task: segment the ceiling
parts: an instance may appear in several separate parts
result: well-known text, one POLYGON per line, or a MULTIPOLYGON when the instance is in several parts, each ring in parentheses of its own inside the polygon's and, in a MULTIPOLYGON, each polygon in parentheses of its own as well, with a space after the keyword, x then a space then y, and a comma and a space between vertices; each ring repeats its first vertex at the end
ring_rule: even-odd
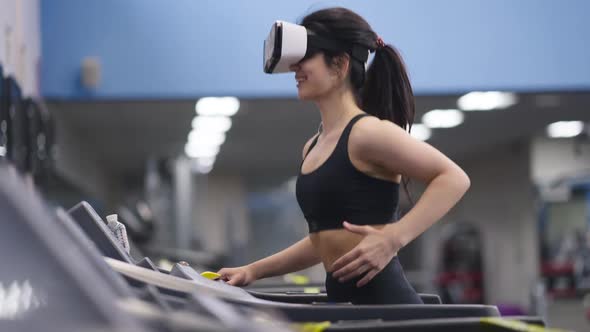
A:
MULTIPOLYGON (((142 177, 145 161, 151 156, 172 156, 182 153, 194 114, 195 100, 161 101, 139 101, 78 102, 49 101, 48 106, 62 125, 66 126, 80 137, 79 143, 88 151, 92 151, 98 160, 115 175, 142 177)), ((226 174, 240 174, 260 178, 272 174, 288 176, 296 174, 301 158, 301 148, 306 141, 317 129, 320 117, 313 104, 290 99, 268 99, 264 100, 241 100, 240 110, 234 117, 232 126, 217 158, 213 173, 226 174)), ((428 142, 455 160, 463 159, 492 146, 543 133, 546 124, 560 120, 577 120, 590 121, 590 93, 569 93, 519 94, 519 103, 508 109, 489 112, 467 112, 465 122, 459 127, 448 129, 434 129, 432 138, 428 142)), ((416 96, 417 123, 426 111, 433 109, 456 108, 457 96, 416 96)))

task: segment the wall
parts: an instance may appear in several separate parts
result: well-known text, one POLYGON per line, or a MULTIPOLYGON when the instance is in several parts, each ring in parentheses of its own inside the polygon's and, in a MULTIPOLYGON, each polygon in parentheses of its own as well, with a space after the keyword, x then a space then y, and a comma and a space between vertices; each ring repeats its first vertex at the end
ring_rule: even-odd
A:
POLYGON ((200 248, 208 252, 218 254, 232 254, 236 260, 240 260, 240 253, 245 255, 244 249, 249 239, 249 221, 247 216, 246 205, 245 188, 242 179, 238 176, 225 176, 221 177, 212 175, 213 176, 194 176, 193 181, 193 206, 194 238, 200 243, 200 248))
POLYGON ((35 96, 39 95, 39 86, 38 73, 41 54, 40 9, 39 0, 0 0, 0 64, 2 64, 4 70, 4 74, 14 76, 19 84, 25 96, 35 96))
POLYGON ((474 223, 481 231, 482 243, 485 296, 488 303, 495 304, 505 303, 522 305, 526 310, 529 304, 529 292, 538 275, 538 244, 536 222, 536 199, 530 179, 529 141, 522 141, 500 146, 458 163, 470 177, 472 185, 468 192, 457 206, 441 221, 423 235, 423 266, 430 271, 430 275, 434 275, 439 259, 441 231, 445 223, 460 221, 474 223))
POLYGON ((590 176, 590 140, 581 141, 580 139, 569 138, 552 139, 540 136, 532 140, 531 167, 531 176, 532 180, 541 185, 546 185, 559 179, 564 177, 582 175, 590 176))
MULTIPOLYGON (((54 111, 56 128, 57 133, 56 138, 57 151, 55 167, 57 173, 61 176, 110 208, 117 206, 121 201, 124 191, 121 184, 117 184, 114 176, 96 154, 86 148, 90 145, 84 142, 84 133, 79 132, 64 119, 61 117, 62 113, 54 111)), ((55 104, 53 109, 58 109, 59 105, 55 104)))
POLYGON ((42 2, 43 55, 43 94, 50 99, 74 99, 193 98, 206 95, 234 95, 242 97, 294 97, 296 92, 292 75, 265 75, 262 71, 262 45, 272 23, 278 19, 296 21, 315 9, 340 5, 356 10, 367 19, 384 40, 397 46, 405 58, 417 94, 460 92, 477 89, 552 90, 590 89, 590 48, 586 41, 590 39, 590 28, 586 15, 590 10, 590 2, 579 0, 563 2, 526 0, 518 1, 421 0, 413 1, 370 0, 364 1, 248 1, 214 0, 202 1, 180 0, 175 1, 109 0, 93 1, 53 0, 42 2), (87 56, 98 56, 102 67, 102 83, 96 91, 89 92, 82 89, 79 83, 79 70, 82 59, 87 56))

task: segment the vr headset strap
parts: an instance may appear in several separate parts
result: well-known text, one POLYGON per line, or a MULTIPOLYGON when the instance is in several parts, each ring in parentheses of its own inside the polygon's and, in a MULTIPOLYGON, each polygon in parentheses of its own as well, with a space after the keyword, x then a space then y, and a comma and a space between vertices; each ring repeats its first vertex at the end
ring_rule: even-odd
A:
POLYGON ((336 52, 340 51, 349 53, 352 57, 363 63, 367 62, 369 50, 365 47, 357 44, 353 44, 351 48, 349 44, 348 44, 333 40, 324 38, 314 34, 308 34, 308 49, 313 48, 323 50, 336 51, 336 52))

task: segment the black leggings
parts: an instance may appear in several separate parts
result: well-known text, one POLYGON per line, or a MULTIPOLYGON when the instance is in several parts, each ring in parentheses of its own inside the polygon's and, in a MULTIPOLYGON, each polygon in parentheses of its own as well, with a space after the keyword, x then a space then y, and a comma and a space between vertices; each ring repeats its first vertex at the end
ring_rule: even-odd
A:
POLYGON ((343 283, 332 277, 332 273, 327 273, 326 278, 326 291, 330 302, 350 302, 354 304, 423 304, 422 300, 405 277, 402 267, 396 255, 386 266, 383 270, 378 273, 371 281, 362 287, 358 288, 355 284, 361 280, 364 274, 343 283))

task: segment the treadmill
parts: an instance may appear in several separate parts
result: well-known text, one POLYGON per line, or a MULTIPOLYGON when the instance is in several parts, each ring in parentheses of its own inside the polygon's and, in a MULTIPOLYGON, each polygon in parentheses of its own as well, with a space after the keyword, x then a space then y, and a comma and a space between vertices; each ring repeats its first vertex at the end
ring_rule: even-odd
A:
MULTIPOLYGON (((133 279, 141 279, 141 273, 157 272, 149 275, 153 277, 159 273, 173 282, 189 281, 193 284, 193 289, 205 292, 212 291, 218 296, 223 296, 225 301, 238 305, 252 306, 260 308, 274 308, 280 310, 290 319, 295 321, 342 320, 362 320, 373 319, 396 320, 440 318, 473 317, 499 317, 499 312, 495 306, 473 305, 385 305, 354 306, 349 304, 321 304, 307 305, 275 302, 256 298, 242 288, 231 286, 221 282, 214 282, 201 277, 195 271, 193 281, 185 278, 177 278, 168 272, 150 266, 148 270, 135 269, 132 274, 126 277, 133 279)), ((87 234, 95 243, 104 256, 123 262, 119 267, 132 269, 136 266, 132 258, 119 246, 106 225, 90 205, 84 201, 69 210, 70 214, 87 234)), ((176 270, 183 269, 177 263, 176 270)), ((161 286, 161 288, 174 288, 161 286)))
POLYGON ((97 273, 105 276, 119 295, 127 300, 125 308, 132 313, 139 313, 140 318, 159 330, 164 326, 184 326, 191 331, 211 330, 232 331, 272 331, 282 331, 287 322, 275 312, 265 311, 256 311, 240 312, 220 300, 204 294, 197 297, 189 297, 183 298, 160 292, 158 288, 148 284, 128 282, 108 266, 95 244, 91 241, 65 210, 58 208, 57 213, 58 219, 63 227, 65 232, 69 234, 72 241, 79 245, 80 250, 85 252, 90 260, 97 268, 97 273), (269 321, 277 321, 277 324, 260 324, 249 321, 252 316, 269 321), (150 307, 144 303, 132 299, 138 299, 154 305, 148 314, 141 312, 150 307), (216 313, 218 321, 212 321, 205 313, 212 312, 216 313))
POLYGON ((167 308, 156 301, 142 300, 138 293, 126 284, 121 276, 108 267, 98 250, 64 211, 50 212, 38 193, 26 186, 24 181, 13 167, 4 164, 0 169, 0 218, 2 225, 0 236, 0 252, 5 268, 0 270, 0 331, 164 331, 168 332, 193 331, 229 332, 242 331, 288 331, 286 321, 268 311, 251 312, 247 315, 220 300, 204 294, 194 297, 178 308, 167 308), (267 320, 265 324, 250 318, 252 314, 267 320))
MULTIPOLYGON (((299 320, 296 313, 283 311, 289 319, 299 322, 318 321, 322 322, 319 327, 315 327, 319 331, 451 331, 543 331, 544 322, 538 318, 534 317, 507 318, 493 317, 462 317, 438 319, 403 319, 391 321, 381 318, 352 320, 348 319, 338 319, 325 313, 313 317, 306 313, 306 319, 299 320), (534 326, 526 323, 536 324, 534 326)), ((105 258, 110 266, 115 270, 123 274, 149 284, 164 288, 170 288, 179 292, 194 293, 198 287, 203 286, 198 282, 193 282, 170 275, 164 275, 160 273, 109 258, 105 258)), ((233 297, 214 287, 203 289, 197 291, 226 299, 233 297)), ((353 310, 347 310, 351 319, 355 319, 353 310)), ((255 307, 262 308, 266 301, 262 300, 257 300, 261 305, 255 307)), ((229 301, 239 306, 241 304, 234 298, 229 301)), ((291 308, 305 307, 301 305, 291 305, 291 308)), ((378 311, 380 306, 371 306, 378 311)))
POLYGON ((5 331, 76 331, 107 329, 115 331, 145 331, 143 326, 116 308, 117 297, 108 284, 94 272, 90 264, 76 248, 68 245, 68 240, 64 234, 54 227, 50 216, 41 200, 34 192, 28 191, 17 171, 8 165, 0 165, 0 214, 2 229, 0 233, 0 252, 4 268, 0 269, 0 290, 3 294, 0 309, 0 330, 5 331))
MULTIPOLYGON (((327 331, 416 331, 432 329, 432 331, 438 331, 450 329, 461 331, 477 331, 481 330, 492 331, 498 330, 486 325, 480 318, 456 319, 420 320, 390 322, 375 320, 351 321, 339 320, 324 326, 322 330, 327 331)), ((107 259, 117 270, 117 263, 120 267, 125 265, 133 270, 145 270, 152 275, 147 277, 155 278, 160 281, 142 279, 146 276, 140 277, 146 284, 157 285, 163 288, 169 287, 165 283, 170 283, 173 276, 168 276, 156 271, 140 267, 114 259, 107 259)), ((78 238, 84 238, 86 242, 78 240, 84 248, 91 248, 98 253, 98 249, 68 215, 63 211, 58 211, 65 224, 69 224, 70 232, 78 238)), ((189 280, 183 280, 184 284, 180 283, 172 286, 177 291, 191 293, 193 298, 195 296, 194 285, 190 283, 186 284, 189 280)), ((257 319, 268 322, 268 317, 273 317, 269 315, 260 317, 260 311, 240 307, 241 311, 245 309, 250 310, 247 314, 258 316, 257 319)), ((201 277, 197 274, 198 278, 201 278, 203 283, 209 283, 212 285, 211 289, 215 289, 219 284, 215 282, 201 277)), ((174 268, 183 267, 185 272, 189 274, 197 273, 186 265, 180 264, 174 268)), ((225 294, 216 294, 205 292, 199 292, 199 298, 203 299, 203 296, 215 295, 226 296, 225 294)), ((237 297, 242 289, 226 285, 231 292, 235 292, 237 297)), ((211 296, 206 300, 202 300, 203 305, 210 307, 211 296)), ((161 297, 162 293, 155 296, 161 297)), ((95 254, 95 261, 98 254, 95 254)), ((131 276, 134 273, 127 273, 131 276)), ((97 265, 101 265, 99 261, 97 265)), ((243 292, 240 294, 247 294, 243 292)))
MULTIPOLYGON (((4 230, 0 234, 0 253, 7 268, 0 270, 0 286, 8 296, 3 297, 3 305, 0 311, 0 327, 5 331, 39 330, 46 331, 204 331, 287 331, 290 326, 272 316, 250 311, 253 316, 245 316, 233 307, 205 294, 194 296, 188 311, 175 310, 163 313, 160 308, 129 297, 130 293, 115 273, 108 273, 97 249, 63 210, 54 214, 50 213, 38 194, 28 188, 14 170, 0 165, 0 216, 4 230)), ((441 325, 457 331, 480 331, 469 327, 483 326, 481 322, 474 322, 445 320, 426 322, 341 322, 327 326, 323 323, 316 326, 315 331, 361 331, 365 330, 386 331, 412 331, 441 325)), ((162 276, 159 272, 149 271, 162 276)))

